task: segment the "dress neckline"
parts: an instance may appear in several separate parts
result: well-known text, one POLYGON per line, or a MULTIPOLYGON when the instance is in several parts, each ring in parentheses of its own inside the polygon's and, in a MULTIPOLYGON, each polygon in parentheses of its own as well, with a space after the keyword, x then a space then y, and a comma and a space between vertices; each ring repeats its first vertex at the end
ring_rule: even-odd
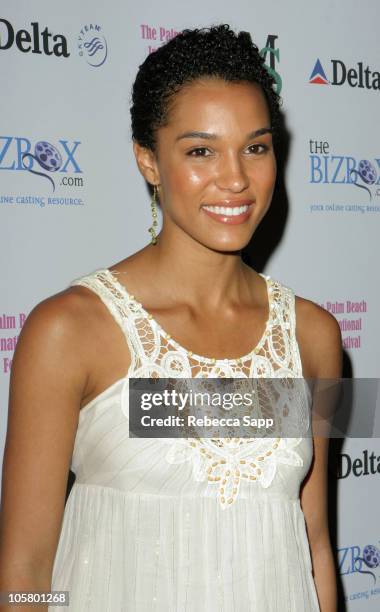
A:
POLYGON ((258 273, 265 281, 266 285, 268 306, 268 315, 263 333, 255 347, 244 355, 233 359, 225 358, 211 358, 197 354, 192 351, 187 349, 174 339, 162 327, 158 322, 128 290, 126 286, 117 279, 118 270, 111 271, 109 268, 103 268, 98 271, 104 273, 109 281, 122 295, 128 302, 134 304, 134 310, 139 312, 144 318, 148 319, 160 335, 164 337, 170 345, 180 352, 185 354, 198 361, 209 364, 216 364, 241 365, 242 362, 250 359, 260 350, 268 335, 272 326, 274 313, 273 290, 273 286, 274 280, 268 275, 262 273, 258 273))

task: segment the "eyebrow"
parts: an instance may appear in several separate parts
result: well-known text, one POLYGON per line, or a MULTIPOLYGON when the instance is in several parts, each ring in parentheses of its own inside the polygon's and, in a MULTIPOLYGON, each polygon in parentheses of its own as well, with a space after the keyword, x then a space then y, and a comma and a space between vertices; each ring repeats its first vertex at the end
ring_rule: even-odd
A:
MULTIPOLYGON (((194 138, 198 138, 208 140, 214 140, 219 137, 215 134, 207 132, 195 131, 190 131, 182 134, 177 137, 176 141, 187 138, 189 139, 194 138)), ((250 132, 247 136, 247 140, 263 135, 267 133, 272 133, 272 127, 264 127, 257 130, 250 132)))

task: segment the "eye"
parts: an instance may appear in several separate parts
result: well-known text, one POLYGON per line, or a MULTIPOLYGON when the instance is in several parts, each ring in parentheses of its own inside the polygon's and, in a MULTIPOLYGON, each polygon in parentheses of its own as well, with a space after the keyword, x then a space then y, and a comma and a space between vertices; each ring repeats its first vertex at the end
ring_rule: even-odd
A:
POLYGON ((259 155, 265 153, 267 150, 268 152, 268 146, 264 144, 255 144, 251 145, 247 148, 249 152, 250 153, 257 154, 259 155))
POLYGON ((207 155, 212 153, 205 147, 196 147, 187 152, 187 155, 195 157, 204 157, 209 156, 207 155))

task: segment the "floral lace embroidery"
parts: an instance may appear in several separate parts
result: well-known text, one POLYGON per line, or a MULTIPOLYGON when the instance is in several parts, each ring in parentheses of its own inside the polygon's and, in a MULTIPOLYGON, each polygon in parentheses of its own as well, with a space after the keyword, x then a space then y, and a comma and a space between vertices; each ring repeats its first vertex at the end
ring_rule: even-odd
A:
POLYGON ((218 497, 222 509, 226 508, 237 500, 241 482, 245 479, 251 482, 259 482, 263 488, 268 488, 273 480, 279 463, 296 466, 303 466, 303 461, 299 454, 293 449, 301 442, 302 438, 284 438, 266 439, 262 438, 250 439, 221 439, 222 443, 219 447, 211 438, 199 439, 179 439, 169 449, 166 455, 166 460, 173 465, 187 461, 193 461, 193 476, 196 481, 203 481, 207 478, 209 482, 219 484, 218 497))
MULTIPOLYGON (((228 392, 239 392, 241 397, 250 391, 254 400, 250 407, 251 414, 258 418, 271 418, 273 425, 268 433, 273 435, 283 433, 282 437, 269 437, 264 433, 263 437, 231 437, 240 430, 234 429, 229 437, 220 438, 206 437, 181 438, 171 444, 165 459, 173 465, 191 460, 194 480, 218 484, 218 499, 223 510, 236 501, 242 481, 255 482, 267 489, 274 480, 278 463, 302 467, 303 461, 295 449, 303 439, 299 435, 309 432, 310 421, 308 388, 303 379, 278 378, 270 379, 257 378, 248 380, 243 378, 228 387, 228 392)), ((204 383, 200 381, 194 390, 202 393, 208 390, 211 398, 215 392, 221 392, 220 380, 208 379, 204 383)), ((185 392, 190 387, 181 380, 168 383, 171 388, 175 386, 178 392, 185 392)), ((200 415, 217 416, 209 406, 200 404, 200 415)), ((239 417, 241 406, 232 406, 228 408, 229 417, 239 417)), ((245 436, 257 434, 257 426, 252 426, 250 431, 245 431, 245 436)), ((192 433, 197 434, 195 427, 192 433)))
MULTIPOLYGON (((265 331, 256 347, 249 353, 239 358, 215 360, 191 353, 170 337, 116 277, 117 272, 101 268, 91 274, 72 281, 71 285, 83 285, 96 292, 124 332, 131 355, 131 363, 127 377, 140 378, 299 378, 303 375, 298 345, 295 334, 295 319, 294 294, 291 289, 268 276, 260 275, 266 279, 270 309, 265 331)), ((192 460, 194 479, 198 481, 205 479, 219 485, 218 498, 223 509, 234 503, 237 499, 241 482, 245 480, 259 483, 265 488, 270 486, 276 473, 277 465, 281 463, 297 466, 303 466, 303 458, 294 450, 303 438, 194 438, 177 439, 171 444, 166 456, 167 463, 174 464, 192 460)))

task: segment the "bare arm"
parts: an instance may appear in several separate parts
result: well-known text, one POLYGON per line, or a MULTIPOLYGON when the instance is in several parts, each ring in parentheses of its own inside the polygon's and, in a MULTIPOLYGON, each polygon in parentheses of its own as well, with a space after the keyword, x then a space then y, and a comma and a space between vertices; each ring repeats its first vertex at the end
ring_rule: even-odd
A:
MULTIPOLYGON (((0 591, 18 590, 29 591, 50 591, 53 565, 62 522, 69 469, 77 426, 80 404, 87 381, 87 367, 82 346, 84 325, 83 300, 74 292, 68 290, 42 302, 35 307, 27 318, 18 341, 11 370, 8 424, 3 465, 0 523, 0 591)), ((30 609, 25 607, 7 607, 2 610, 30 609)), ((46 606, 29 607, 34 610, 48 610, 46 606)))
MULTIPOLYGON (((321 612, 337 612, 337 596, 336 573, 329 532, 328 519, 327 478, 329 438, 325 435, 316 435, 314 439, 314 457, 310 472, 302 487, 300 498, 306 522, 312 560, 314 578, 321 612)), ((317 379, 316 384, 316 391, 320 388, 318 381, 323 385, 323 379, 339 379, 342 375, 342 340, 339 325, 335 318, 318 306, 314 305, 309 309, 308 351, 311 360, 310 369, 313 378, 317 379)), ((329 397, 317 392, 314 394, 313 411, 326 411, 325 405, 322 409, 321 402, 330 401, 333 406, 336 395, 333 391, 329 397)), ((321 428, 318 433, 323 433, 321 428)))

